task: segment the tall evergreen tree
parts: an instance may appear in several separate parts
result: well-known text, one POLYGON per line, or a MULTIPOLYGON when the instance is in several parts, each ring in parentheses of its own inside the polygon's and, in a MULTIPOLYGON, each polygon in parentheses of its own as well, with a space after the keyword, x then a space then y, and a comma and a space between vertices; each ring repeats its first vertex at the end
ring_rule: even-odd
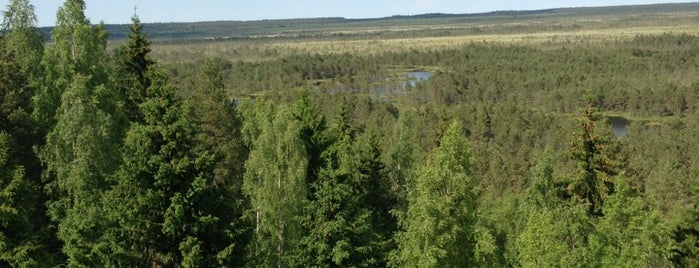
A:
MULTIPOLYGON (((4 15, 4 28, 9 29, 0 36, 0 129, 4 134, 3 146, 5 146, 7 157, 4 164, 7 168, 21 170, 22 175, 14 179, 19 180, 8 185, 9 189, 7 195, 8 208, 12 208, 16 205, 22 206, 16 212, 19 218, 27 218, 32 220, 19 225, 13 225, 8 222, 7 230, 12 230, 6 237, 12 241, 7 243, 3 254, 5 258, 14 258, 9 255, 21 254, 22 263, 45 263, 49 265, 54 264, 50 252, 57 251, 58 244, 53 233, 49 231, 49 221, 44 204, 46 197, 41 189, 41 167, 39 159, 33 150, 34 146, 41 143, 42 138, 38 132, 36 123, 31 116, 33 108, 31 104, 33 89, 31 82, 33 74, 30 65, 23 66, 34 54, 23 54, 22 45, 29 45, 21 42, 28 32, 34 33, 33 22, 33 9, 22 1, 13 1, 4 15), (14 184, 17 188, 10 187, 14 184)), ((14 261, 6 259, 9 263, 14 261)))
POLYGON ((133 123, 127 133, 122 155, 123 165, 116 175, 116 186, 108 193, 107 200, 110 221, 117 224, 109 231, 111 256, 108 263, 118 266, 164 266, 168 267, 229 266, 235 263, 230 254, 233 250, 235 238, 228 213, 231 203, 226 192, 217 186, 213 179, 214 155, 206 151, 195 151, 197 140, 190 107, 174 95, 174 90, 168 86, 166 76, 159 72, 152 72, 151 83, 144 102, 139 106, 145 118, 143 123, 133 123))
POLYGON ((132 23, 129 27, 129 40, 116 50, 116 74, 121 92, 125 98, 124 109, 129 120, 133 122, 143 122, 143 114, 140 112, 139 105, 145 101, 146 92, 151 83, 148 73, 151 69, 155 62, 150 55, 151 50, 150 43, 147 36, 143 33, 143 27, 137 15, 134 15, 131 19, 132 23))
POLYGON ((617 157, 614 153, 614 146, 611 133, 603 133, 599 125, 602 121, 599 114, 594 110, 591 101, 583 111, 583 115, 579 122, 580 127, 571 145, 570 157, 576 162, 578 174, 576 174, 568 187, 568 191, 575 197, 585 202, 588 207, 588 214, 592 216, 603 216, 602 207, 605 198, 614 191, 612 179, 619 171, 619 165, 617 157))
POLYGON ((356 127, 342 112, 337 125, 325 134, 331 136, 331 145, 322 153, 322 158, 325 162, 316 179, 310 186, 312 194, 305 208, 306 214, 304 225, 306 234, 301 243, 301 259, 299 265, 324 266, 386 266, 385 256, 390 248, 389 241, 393 230, 390 212, 392 201, 388 196, 388 183, 378 149, 377 139, 371 134, 363 135, 358 140, 357 133, 348 130, 356 127))
POLYGON ((197 128, 201 130, 197 138, 201 141, 202 148, 216 153, 219 159, 216 170, 217 181, 236 187, 233 189, 237 194, 241 185, 244 162, 248 154, 241 137, 241 121, 236 110, 235 103, 229 99, 225 91, 222 74, 224 64, 221 60, 209 59, 202 66, 197 79, 192 101, 197 128))
POLYGON ((474 235, 474 226, 476 222, 476 205, 477 199, 476 182, 473 176, 473 164, 470 145, 465 137, 462 125, 458 121, 451 124, 447 129, 440 142, 440 146, 432 152, 426 165, 421 169, 417 178, 415 188, 411 189, 408 195, 409 205, 406 218, 401 222, 401 227, 406 230, 397 234, 398 250, 393 259, 393 265, 413 267, 467 267, 475 264, 474 253, 475 240, 474 235))

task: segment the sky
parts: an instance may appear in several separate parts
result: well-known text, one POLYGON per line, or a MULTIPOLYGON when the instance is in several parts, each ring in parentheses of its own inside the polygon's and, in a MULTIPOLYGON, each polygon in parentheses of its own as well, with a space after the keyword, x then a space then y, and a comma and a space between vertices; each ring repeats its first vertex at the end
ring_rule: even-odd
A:
MULTIPOLYGON (((134 7, 137 7, 137 13, 142 22, 177 22, 235 20, 252 20, 298 18, 338 17, 353 18, 372 18, 399 15, 411 15, 429 13, 477 13, 507 10, 533 10, 566 7, 629 5, 663 3, 695 2, 696 1, 650 0, 557 0, 519 0, 515 1, 497 0, 375 0, 209 0, 86 0, 86 14, 92 23, 123 24, 130 23, 130 18, 134 13, 134 7)), ((61 0, 36 0, 30 1, 35 7, 35 11, 38 18, 37 26, 51 26, 55 24, 56 9, 64 2, 61 0)), ((10 0, 0 0, 0 9, 5 10, 10 0)))

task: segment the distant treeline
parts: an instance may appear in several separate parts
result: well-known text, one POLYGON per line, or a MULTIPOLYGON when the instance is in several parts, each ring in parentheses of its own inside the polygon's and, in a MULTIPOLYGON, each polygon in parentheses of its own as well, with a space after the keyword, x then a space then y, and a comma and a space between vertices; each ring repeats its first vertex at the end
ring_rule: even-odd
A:
MULTIPOLYGON (((244 21, 217 21, 184 23, 180 22, 164 23, 144 23, 144 32, 154 41, 160 40, 235 39, 257 37, 296 36, 319 36, 338 29, 354 29, 361 33, 363 28, 397 26, 428 26, 460 25, 467 28, 464 24, 503 23, 540 19, 570 19, 578 17, 628 17, 636 15, 664 15, 681 12, 699 12, 699 3, 677 3, 671 4, 600 7, 566 8, 526 11, 498 11, 485 13, 467 14, 448 14, 438 13, 414 15, 397 15, 383 18, 351 19, 338 17, 244 21)), ((128 24, 108 24, 104 26, 109 35, 109 40, 122 40, 128 37, 128 24)), ((42 27, 38 29, 46 38, 50 37, 54 27, 42 27)))

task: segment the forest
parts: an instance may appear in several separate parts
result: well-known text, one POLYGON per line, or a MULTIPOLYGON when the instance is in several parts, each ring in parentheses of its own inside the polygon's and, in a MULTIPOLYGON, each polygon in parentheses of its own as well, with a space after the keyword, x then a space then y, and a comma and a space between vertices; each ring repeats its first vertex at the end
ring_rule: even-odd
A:
MULTIPOLYGON (((56 14, 56 26, 48 33, 35 27, 36 17, 30 0, 13 0, 4 8, 0 40, 0 267, 698 267, 699 263, 699 43, 698 11, 667 22, 637 15, 653 7, 608 8, 605 16, 622 16, 595 35, 586 31, 601 24, 595 20, 562 30, 534 24, 481 41, 469 31, 456 31, 443 38, 422 27, 413 41, 406 37, 417 32, 408 30, 389 35, 355 31, 350 39, 345 35, 255 38, 209 42, 152 41, 135 13, 124 39, 112 40, 105 24, 94 24, 85 15, 85 0, 66 0, 56 14)), ((408 18, 396 17, 385 22, 436 18, 429 15, 408 18)))

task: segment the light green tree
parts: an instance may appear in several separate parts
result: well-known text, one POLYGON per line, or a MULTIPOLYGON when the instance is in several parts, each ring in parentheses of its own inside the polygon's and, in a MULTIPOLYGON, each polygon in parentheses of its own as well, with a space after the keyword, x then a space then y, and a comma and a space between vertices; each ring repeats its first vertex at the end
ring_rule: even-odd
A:
MULTIPOLYGON (((34 116, 46 134, 56 123, 55 115, 60 103, 63 92, 72 85, 75 74, 81 74, 87 79, 86 84, 88 88, 94 88, 100 85, 107 85, 109 81, 108 60, 106 56, 107 33, 103 25, 93 27, 84 14, 85 4, 84 0, 67 0, 57 11, 56 25, 51 37, 52 45, 47 48, 41 62, 43 67, 43 80, 34 97, 34 116)), ((102 104, 108 106, 114 104, 106 102, 102 104)))
POLYGON ((670 233, 664 222, 658 214, 648 208, 643 199, 639 196, 622 180, 617 179, 615 193, 607 198, 603 207, 605 214, 596 224, 596 231, 590 238, 590 249, 596 254, 594 258, 603 267, 670 267, 669 259, 671 250, 670 233))
POLYGON ((526 192, 522 208, 526 214, 526 221, 522 233, 516 238, 517 262, 523 267, 585 267, 589 265, 588 258, 588 247, 585 238, 594 230, 592 223, 586 214, 585 207, 577 202, 562 199, 558 196, 563 191, 562 187, 556 187, 550 155, 546 152, 537 165, 532 169, 531 182, 526 192))
POLYGON ((23 72, 30 78, 29 82, 35 87, 41 71, 41 66, 40 64, 44 48, 44 38, 36 30, 35 26, 37 19, 34 10, 34 6, 27 0, 11 0, 6 9, 3 13, 2 31, 7 35, 8 48, 16 57, 16 61, 21 67, 23 72))
POLYGON ((263 119, 254 122, 259 132, 254 139, 248 160, 245 165, 246 170, 243 186, 243 193, 249 198, 253 223, 253 240, 250 246, 250 259, 253 265, 287 267, 294 256, 292 255, 301 238, 301 215, 307 194, 306 173, 308 162, 306 155, 306 150, 300 136, 301 126, 291 117, 291 113, 288 108, 282 107, 276 110, 262 100, 256 100, 254 105, 261 107, 255 110, 260 115, 245 118, 250 120, 263 119))
POLYGON ((393 260, 393 265, 409 267, 466 267, 475 265, 474 251, 475 241, 474 232, 476 221, 476 207, 477 197, 476 182, 473 176, 473 162, 470 145, 464 134, 463 126, 456 120, 447 129, 440 141, 440 146, 431 153, 425 166, 420 169, 415 185, 408 193, 408 208, 406 218, 401 222, 401 226, 405 231, 397 233, 398 251, 393 260))
POLYGON ((47 166, 47 173, 55 179, 46 186, 53 198, 49 203, 49 210, 52 220, 58 224, 58 237, 64 242, 63 251, 68 257, 70 265, 84 265, 91 266, 100 264, 97 247, 99 243, 104 221, 101 204, 102 193, 110 187, 110 183, 107 179, 119 166, 118 154, 120 143, 120 131, 117 127, 113 116, 101 110, 97 91, 107 90, 101 86, 93 90, 87 87, 87 78, 81 75, 77 75, 68 89, 63 94, 58 112, 56 125, 47 136, 47 141, 42 157, 47 166))

